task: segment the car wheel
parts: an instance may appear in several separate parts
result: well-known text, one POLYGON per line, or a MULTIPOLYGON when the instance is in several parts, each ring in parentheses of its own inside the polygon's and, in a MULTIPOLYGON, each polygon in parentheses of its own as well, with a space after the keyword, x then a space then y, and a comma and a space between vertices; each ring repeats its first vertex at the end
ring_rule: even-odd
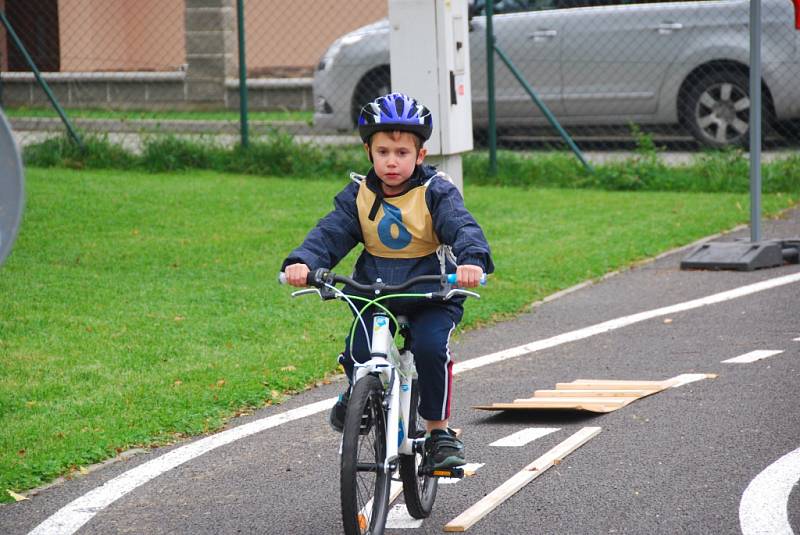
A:
POLYGON ((714 148, 720 148, 732 146, 746 146, 748 141, 750 104, 748 76, 744 73, 733 71, 722 71, 700 77, 690 86, 686 96, 685 119, 692 134, 701 144, 714 148))
POLYGON ((391 92, 391 78, 389 66, 382 66, 371 70, 366 73, 359 82, 353 95, 352 110, 352 118, 354 126, 357 126, 358 117, 361 109, 365 104, 381 96, 391 92))

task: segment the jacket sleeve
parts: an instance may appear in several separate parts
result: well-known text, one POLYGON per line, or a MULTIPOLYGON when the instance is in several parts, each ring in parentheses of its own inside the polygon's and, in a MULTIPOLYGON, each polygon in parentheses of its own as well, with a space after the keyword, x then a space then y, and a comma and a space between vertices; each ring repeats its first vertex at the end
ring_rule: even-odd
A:
POLYGON ((453 184, 443 179, 433 179, 426 193, 428 205, 431 213, 435 232, 443 244, 451 246, 458 265, 467 264, 481 266, 485 273, 491 273, 495 270, 489 245, 480 226, 470 212, 466 209, 461 194, 453 184))
POLYGON ((314 228, 310 231, 301 245, 292 251, 282 263, 281 272, 288 265, 296 263, 305 263, 312 271, 319 268, 332 269, 356 245, 363 240, 357 215, 356 198, 359 186, 357 183, 349 183, 334 199, 334 209, 320 220, 314 228))

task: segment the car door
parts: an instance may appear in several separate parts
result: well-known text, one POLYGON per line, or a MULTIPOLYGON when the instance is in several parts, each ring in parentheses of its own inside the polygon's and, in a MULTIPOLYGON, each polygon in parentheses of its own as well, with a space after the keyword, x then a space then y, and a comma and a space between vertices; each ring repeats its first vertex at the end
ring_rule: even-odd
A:
MULTIPOLYGON (((558 115, 564 112, 561 100, 561 76, 559 63, 561 30, 556 11, 551 11, 556 5, 556 0, 517 0, 496 3, 497 14, 492 18, 496 44, 511 60, 552 113, 558 115)), ((544 117, 525 90, 502 61, 495 53, 495 95, 498 124, 505 125, 529 124, 533 122, 544 122, 544 117)), ((487 114, 485 16, 476 16, 471 20, 470 46, 473 99, 473 117, 476 123, 485 125, 487 114)))
POLYGON ((561 63, 563 82, 563 101, 566 113, 572 123, 578 116, 615 116, 614 123, 625 123, 630 117, 652 115, 657 111, 658 93, 668 69, 679 53, 683 38, 682 33, 691 22, 690 11, 681 8, 691 3, 622 3, 627 0, 560 0, 575 7, 563 11, 561 63))

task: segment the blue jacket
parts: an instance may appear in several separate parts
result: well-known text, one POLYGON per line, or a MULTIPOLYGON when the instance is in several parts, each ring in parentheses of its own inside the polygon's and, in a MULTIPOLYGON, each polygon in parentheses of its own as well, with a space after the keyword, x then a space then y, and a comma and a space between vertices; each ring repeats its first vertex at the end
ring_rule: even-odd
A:
MULTIPOLYGON (((425 165, 417 166, 409 182, 409 188, 401 195, 406 195, 415 188, 425 187, 424 198, 436 238, 443 244, 451 246, 458 265, 467 264, 480 266, 486 274, 493 272, 494 268, 489 246, 481 228, 465 206, 458 190, 450 181, 438 176, 435 168, 425 165)), ((318 268, 333 269, 357 244, 365 242, 360 219, 366 214, 359 214, 357 198, 361 184, 352 181, 334 198, 334 210, 324 216, 308 234, 303 243, 289 254, 282 264, 282 271, 288 264, 305 263, 312 271, 318 268)), ((418 275, 441 274, 440 262, 436 252, 415 258, 389 258, 376 256, 364 249, 358 259, 352 277, 360 283, 371 284, 379 277, 387 284, 398 284, 418 275)), ((373 216, 379 202, 384 206, 392 203, 392 197, 384 198, 381 188, 381 182, 372 168, 365 178, 365 185, 375 196, 375 205, 370 215, 373 216)), ((416 287, 408 290, 414 292, 436 291, 436 284, 416 287)), ((448 260, 446 269, 449 274, 455 272, 455 265, 448 260)))

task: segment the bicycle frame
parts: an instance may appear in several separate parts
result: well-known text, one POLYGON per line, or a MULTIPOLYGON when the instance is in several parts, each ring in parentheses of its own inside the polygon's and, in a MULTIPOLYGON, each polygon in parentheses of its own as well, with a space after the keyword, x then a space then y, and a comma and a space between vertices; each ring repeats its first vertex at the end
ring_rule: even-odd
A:
POLYGON ((384 466, 384 471, 388 472, 392 470, 400 454, 410 455, 414 453, 414 439, 410 439, 405 423, 410 421, 411 383, 415 372, 413 358, 409 351, 402 355, 397 349, 390 328, 390 319, 387 314, 378 313, 373 316, 373 323, 371 349, 371 358, 366 363, 354 363, 354 383, 369 374, 379 375, 384 386, 386 398, 383 403, 388 403, 386 448, 387 456, 384 466))
MULTIPOLYGON (((454 287, 456 274, 416 276, 399 285, 386 285, 379 279, 369 286, 321 268, 307 275, 306 282, 311 288, 293 292, 292 297, 316 292, 323 300, 340 299, 348 303, 355 315, 350 334, 350 356, 353 360, 353 383, 339 450, 341 461, 341 493, 343 522, 346 533, 363 533, 368 527, 382 534, 388 511, 390 482, 396 470, 403 485, 407 509, 414 518, 425 518, 430 515, 436 495, 438 477, 463 477, 463 470, 457 467, 433 470, 425 464, 425 437, 415 438, 420 430, 417 423, 409 430, 410 421, 420 422, 411 401, 417 397, 415 385, 416 373, 413 354, 407 350, 408 343, 399 351, 390 324, 397 325, 397 332, 407 337, 407 319, 402 316, 395 316, 381 301, 391 298, 421 298, 446 300, 458 295, 480 297, 477 293, 454 287), (355 331, 360 326, 369 342, 371 358, 363 363, 357 362, 354 356, 355 331), (435 282, 441 285, 441 291, 425 293, 399 293, 414 285, 435 282), (347 294, 335 287, 335 283, 345 283, 362 295, 347 294), (371 332, 364 320, 366 311, 371 308, 372 327, 371 332), (372 426, 369 419, 372 414, 381 419, 372 426), (364 440, 366 458, 362 461, 362 436, 364 440), (369 481, 375 475, 374 480, 361 484, 360 473, 369 481)), ((285 274, 279 274, 279 281, 286 283, 285 274)))

